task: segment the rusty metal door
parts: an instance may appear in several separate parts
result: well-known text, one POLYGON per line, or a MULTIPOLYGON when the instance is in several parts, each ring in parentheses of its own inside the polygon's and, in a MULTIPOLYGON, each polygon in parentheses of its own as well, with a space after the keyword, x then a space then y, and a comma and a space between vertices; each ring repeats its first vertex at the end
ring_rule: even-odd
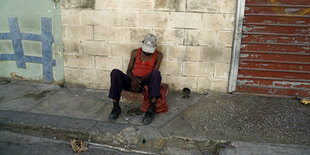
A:
POLYGON ((310 0, 246 0, 245 3, 243 26, 238 73, 236 91, 240 92, 271 95, 298 96, 310 96, 310 0))

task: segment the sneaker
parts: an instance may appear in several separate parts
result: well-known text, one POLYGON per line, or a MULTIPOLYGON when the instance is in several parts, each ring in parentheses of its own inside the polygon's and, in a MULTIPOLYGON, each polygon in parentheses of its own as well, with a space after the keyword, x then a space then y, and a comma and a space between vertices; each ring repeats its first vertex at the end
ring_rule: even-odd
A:
POLYGON ((119 107, 113 107, 112 111, 108 119, 111 120, 116 120, 120 114, 121 112, 121 108, 119 107))

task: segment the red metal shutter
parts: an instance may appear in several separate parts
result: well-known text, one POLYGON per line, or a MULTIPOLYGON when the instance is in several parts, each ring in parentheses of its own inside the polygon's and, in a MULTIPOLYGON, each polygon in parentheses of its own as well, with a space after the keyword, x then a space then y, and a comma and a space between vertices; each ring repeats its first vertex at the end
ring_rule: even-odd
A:
POLYGON ((241 46, 237 82, 237 92, 241 92, 274 95, 297 96, 310 96, 310 0, 246 0, 241 46))

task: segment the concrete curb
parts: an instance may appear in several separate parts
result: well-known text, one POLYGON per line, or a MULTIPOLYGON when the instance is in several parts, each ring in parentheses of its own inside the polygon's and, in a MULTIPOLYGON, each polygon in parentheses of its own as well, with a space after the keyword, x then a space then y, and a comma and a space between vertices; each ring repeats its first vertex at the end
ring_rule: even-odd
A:
POLYGON ((176 137, 163 137, 161 136, 145 139, 146 135, 138 131, 137 132, 138 126, 134 127, 133 125, 119 124, 115 123, 103 122, 92 120, 86 120, 59 116, 47 115, 24 112, 0 110, 0 130, 4 130, 19 133, 24 133, 40 135, 53 137, 64 140, 79 139, 102 145, 119 148, 131 152, 144 152, 147 154, 156 154, 160 153, 169 154, 176 151, 186 151, 190 153, 206 154, 204 153, 218 154, 220 149, 231 147, 230 142, 223 141, 203 140, 198 140, 176 137))

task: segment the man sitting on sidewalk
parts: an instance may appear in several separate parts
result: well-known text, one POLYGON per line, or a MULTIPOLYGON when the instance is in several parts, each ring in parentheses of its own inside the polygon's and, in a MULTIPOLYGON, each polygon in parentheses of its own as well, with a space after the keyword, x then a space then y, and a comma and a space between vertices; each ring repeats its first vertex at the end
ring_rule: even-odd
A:
POLYGON ((109 93, 109 97, 113 99, 113 103, 114 105, 111 113, 108 120, 113 120, 117 119, 121 112, 121 109, 119 105, 120 97, 122 90, 138 92, 142 92, 144 86, 148 84, 148 95, 150 99, 149 106, 142 121, 143 124, 148 124, 152 122, 154 118, 155 112, 155 107, 156 99, 160 97, 160 93, 161 75, 159 71, 160 64, 163 58, 163 54, 155 49, 157 45, 156 42, 156 37, 152 34, 147 34, 142 42, 142 48, 136 49, 132 51, 130 61, 127 70, 126 75, 121 71, 117 69, 112 70, 111 75, 111 85, 109 93))

